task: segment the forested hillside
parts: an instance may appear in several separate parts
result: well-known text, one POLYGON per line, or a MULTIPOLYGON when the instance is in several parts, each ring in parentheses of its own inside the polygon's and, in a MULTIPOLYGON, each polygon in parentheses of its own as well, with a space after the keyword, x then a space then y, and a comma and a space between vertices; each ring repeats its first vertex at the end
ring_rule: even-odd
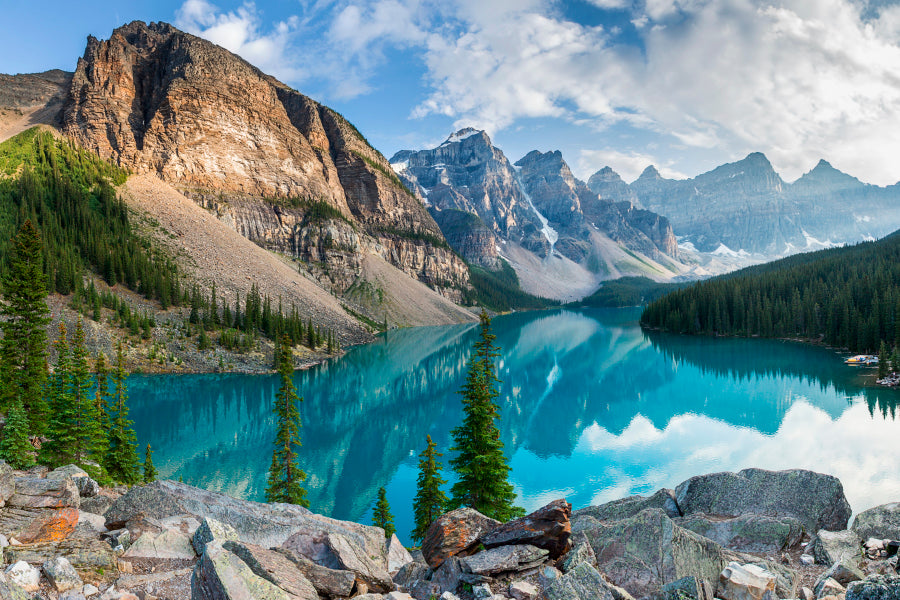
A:
POLYGON ((795 256, 780 261, 743 270, 730 275, 698 283, 667 295, 648 305, 640 318, 643 326, 690 334, 738 335, 772 337, 802 337, 861 352, 877 352, 882 341, 890 347, 900 342, 900 231, 878 241, 795 256))

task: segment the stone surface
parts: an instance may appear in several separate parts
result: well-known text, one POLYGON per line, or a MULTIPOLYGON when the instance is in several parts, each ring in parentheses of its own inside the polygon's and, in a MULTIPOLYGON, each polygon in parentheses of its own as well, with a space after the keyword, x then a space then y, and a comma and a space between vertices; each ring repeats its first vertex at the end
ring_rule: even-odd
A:
POLYGON ((80 519, 79 510, 73 507, 57 508, 37 508, 8 506, 0 510, 0 530, 22 543, 40 543, 60 541, 66 538, 74 532, 80 519))
POLYGON ((449 512, 436 519, 429 528, 422 543, 421 548, 426 561, 430 567, 437 568, 448 556, 464 555, 468 552, 477 544, 479 539, 499 525, 498 521, 489 518, 470 508, 461 508, 449 512))
POLYGON ((80 504, 80 509, 83 511, 88 512, 102 516, 114 502, 115 499, 103 494, 101 494, 88 498, 82 498, 80 504))
POLYGON ((588 516, 600 521, 614 521, 632 517, 648 508, 657 508, 663 510, 671 519, 682 516, 675 501, 673 490, 662 489, 648 497, 636 495, 613 501, 597 506, 590 506, 573 512, 573 518, 588 516))
POLYGON ((7 501, 8 506, 24 508, 63 508, 70 507, 78 510, 80 503, 80 498, 77 488, 71 478, 48 479, 31 477, 15 477, 15 492, 7 501))
POLYGON ((446 559, 432 574, 430 580, 442 592, 455 592, 463 576, 463 568, 460 557, 452 556, 446 559))
POLYGON ((354 572, 357 580, 365 583, 368 589, 379 592, 386 592, 393 591, 395 586, 385 567, 382 556, 377 555, 371 556, 366 553, 364 549, 348 537, 333 532, 326 537, 326 544, 336 562, 337 568, 354 572))
POLYGON ((716 592, 716 598, 723 600, 775 600, 776 576, 769 572, 753 564, 743 565, 733 562, 725 567, 719 577, 716 592))
POLYGON ((393 576, 393 581, 398 587, 405 588, 412 582, 421 579, 427 579, 431 573, 430 569, 423 563, 415 562, 411 562, 400 568, 393 576))
POLYGON ((104 533, 108 531, 105 525, 105 519, 100 515, 82 510, 79 510, 78 526, 84 526, 86 529, 95 533, 104 533))
POLYGON ((808 546, 807 551, 814 556, 817 563, 823 565, 830 566, 845 559, 858 562, 861 555, 860 540, 856 533, 850 530, 836 531, 819 530, 808 546))
POLYGON ((560 569, 565 573, 571 570, 580 563, 584 562, 596 567, 597 563, 595 554, 586 536, 582 531, 572 536, 572 549, 565 555, 560 563, 560 569))
POLYGON ((306 558, 284 549, 277 550, 292 561, 300 572, 314 587, 321 595, 333 597, 349 596, 356 582, 356 576, 353 572, 328 568, 314 563, 306 558))
MULTIPOLYGON (((711 582, 699 580, 691 575, 662 586, 658 592, 651 595, 652 600, 713 600, 715 589, 711 582)), ((617 595, 613 593, 614 597, 617 595)))
MULTIPOLYGON (((711 540, 679 527, 659 509, 648 509, 633 517, 587 529, 584 532, 596 556, 599 570, 605 574, 612 583, 623 588, 637 598, 649 595, 664 585, 687 576, 693 576, 702 581, 717 581, 723 569, 731 562, 746 564, 760 561, 755 557, 723 548, 711 540)), ((780 597, 790 597, 793 591, 793 572, 773 563, 766 563, 767 569, 778 575, 778 589, 780 597)))
POLYGON ((7 578, 14 584, 18 586, 27 592, 34 592, 38 591, 40 582, 40 571, 27 562, 22 560, 18 560, 6 568, 5 573, 7 578))
POLYGON ((525 581, 517 581, 511 583, 509 586, 509 595, 516 600, 531 600, 537 597, 538 591, 534 585, 525 581))
POLYGON ((122 557, 126 559, 142 558, 163 559, 192 560, 196 555, 190 540, 186 535, 174 530, 168 529, 158 534, 147 532, 143 533, 128 549, 122 557))
POLYGON ((95 496, 100 493, 100 487, 98 483, 90 477, 88 473, 74 464, 70 464, 55 469, 47 474, 46 479, 60 479, 71 478, 75 484, 81 498, 87 498, 95 496))
POLYGON ((526 516, 501 524, 479 538, 480 542, 488 549, 504 545, 530 545, 548 550, 552 559, 558 558, 568 549, 571 530, 570 516, 571 512, 571 505, 563 499, 556 500, 526 516))
POLYGON ((520 571, 538 566, 548 558, 549 551, 529 545, 514 545, 510 546, 500 546, 479 552, 463 558, 460 561, 463 571, 480 575, 493 575, 499 573, 520 571))
POLYGON ((856 560, 846 558, 833 564, 821 577, 824 578, 833 578, 836 582, 845 587, 851 582, 865 579, 865 574, 859 568, 856 560))
POLYGON ((841 482, 835 477, 804 470, 770 471, 759 469, 746 469, 737 473, 724 472, 694 477, 680 484, 675 491, 676 503, 684 516, 700 513, 709 515, 738 516, 751 514, 766 515, 776 517, 795 517, 809 531, 845 529, 852 512, 845 496, 841 482))
POLYGON ((887 503, 859 513, 855 518, 850 528, 862 539, 867 539, 871 537, 900 540, 900 503, 887 503))
POLYGON ((793 547, 801 541, 804 526, 794 517, 773 517, 757 514, 747 514, 729 518, 712 517, 700 514, 674 519, 675 523, 684 528, 708 538, 729 549, 757 553, 776 552, 793 547))
POLYGON ((880 575, 868 576, 865 580, 850 583, 846 592, 846 600, 900 600, 900 577, 893 575, 888 576, 880 575))
POLYGON ((0 507, 4 507, 10 498, 11 498, 15 491, 15 476, 13 470, 6 462, 7 461, 0 460, 0 507))
POLYGON ((813 589, 813 592, 816 598, 820 600, 823 598, 830 596, 837 596, 846 592, 845 588, 839 583, 831 577, 820 577, 813 589))
POLYGON ((291 595, 268 581, 256 575, 240 558, 224 549, 219 542, 209 542, 203 555, 198 562, 193 572, 191 582, 192 600, 292 600, 291 595))
POLYGON ((569 572, 559 577, 544 589, 540 597, 545 600, 612 600, 612 595, 603 585, 603 580, 599 572, 593 567, 585 563, 581 563, 569 572))
POLYGON ((319 600, 316 588, 288 558, 280 553, 249 544, 231 541, 223 543, 223 548, 231 552, 244 561, 254 574, 274 584, 297 598, 304 600, 319 600))
POLYGON ((239 537, 234 528, 209 517, 208 517, 203 519, 200 525, 194 533, 192 540, 193 547, 198 555, 202 554, 205 548, 206 544, 212 541, 218 541, 223 544, 228 541, 238 541, 239 537))
POLYGON ((75 589, 80 590, 83 586, 83 582, 75 569, 65 557, 60 556, 44 562, 42 566, 43 571, 51 585, 55 588, 57 592, 63 592, 75 589))
POLYGON ((394 573, 407 564, 413 562, 413 558, 394 533, 388 542, 387 557, 388 565, 387 569, 390 573, 394 573))
POLYGON ((33 564, 41 564, 57 556, 65 556, 83 579, 87 582, 95 583, 105 581, 116 572, 116 556, 109 544, 98 539, 74 538, 69 538, 60 542, 11 546, 5 549, 4 557, 7 562, 24 561, 33 564))

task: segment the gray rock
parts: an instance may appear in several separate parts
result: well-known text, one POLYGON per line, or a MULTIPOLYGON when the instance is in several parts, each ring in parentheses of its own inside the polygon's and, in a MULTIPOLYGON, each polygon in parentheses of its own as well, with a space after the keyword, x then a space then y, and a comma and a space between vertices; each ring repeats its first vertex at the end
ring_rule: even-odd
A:
POLYGON ((856 561, 848 559, 844 559, 833 564, 821 577, 823 579, 832 578, 841 585, 846 587, 850 582, 861 580, 865 578, 865 574, 859 569, 856 561))
POLYGON ((293 600, 290 594, 255 574, 240 558, 224 549, 219 542, 210 542, 206 547, 203 555, 193 571, 191 580, 192 600, 293 600))
POLYGON ((440 600, 461 600, 456 595, 450 592, 445 592, 440 596, 440 600))
POLYGON ((11 563, 22 561, 32 564, 42 564, 46 561, 57 556, 65 556, 79 573, 116 573, 116 555, 108 543, 94 538, 83 538, 71 536, 59 542, 13 545, 4 549, 4 558, 11 563))
POLYGON ((0 507, 5 506, 6 502, 11 498, 15 491, 15 477, 12 467, 7 464, 6 461, 0 460, 0 507))
POLYGON ((91 584, 88 584, 82 587, 82 592, 84 596, 89 597, 99 594, 99 589, 95 586, 91 584))
POLYGON ((388 565, 387 569, 390 573, 394 573, 407 564, 413 562, 413 558, 394 533, 388 542, 387 551, 387 559, 388 565))
POLYGON ((294 534, 323 532, 344 535, 360 547, 367 557, 387 568, 383 531, 378 528, 329 518, 312 512, 297 505, 276 503, 270 504, 246 501, 172 481, 164 480, 141 486, 135 486, 115 502, 105 514, 107 526, 114 529, 124 526, 133 517, 143 514, 150 518, 161 519, 177 515, 191 515, 200 520, 209 517, 233 527, 241 541, 269 548, 280 546, 294 534))
POLYGON ((442 563, 433 573, 431 577, 431 582, 439 588, 443 592, 447 591, 451 592, 455 592, 461 580, 463 573, 463 569, 460 558, 455 556, 451 556, 442 563))
POLYGON ((300 600, 318 600, 318 594, 315 587, 287 557, 280 553, 249 544, 239 542, 229 541, 223 544, 223 548, 241 558, 256 575, 267 580, 300 600))
POLYGON ((503 545, 530 545, 549 550, 551 559, 556 559, 568 550, 571 531, 570 517, 571 513, 571 505, 563 499, 558 499, 523 517, 501 524, 480 537, 479 541, 488 549, 503 545))
POLYGON ((421 579, 428 579, 431 575, 430 570, 425 564, 417 562, 410 562, 399 569, 393 577, 394 584, 405 589, 411 582, 421 579))
POLYGON ((113 504, 114 500, 108 496, 102 494, 87 498, 81 498, 80 506, 80 510, 102 516, 110 507, 113 504))
POLYGON ((548 558, 550 551, 528 545, 515 545, 511 546, 502 546, 486 550, 470 556, 465 557, 460 560, 463 571, 480 575, 491 575, 506 572, 517 572, 538 566, 548 558))
POLYGON ((6 568, 5 573, 6 577, 13 583, 27 592, 35 592, 39 589, 40 579, 40 571, 25 561, 19 560, 6 568))
POLYGON ((585 562, 595 567, 597 564, 594 552, 584 532, 580 532, 572 537, 573 545, 572 549, 564 556, 559 565, 563 573, 567 573, 580 563, 585 562))
POLYGON ((673 490, 661 489, 649 497, 637 495, 614 501, 598 506, 590 506, 573 512, 573 520, 577 517, 588 516, 601 521, 614 521, 632 517, 648 508, 657 508, 662 510, 671 518, 681 517, 681 513, 676 503, 673 490))
POLYGON ((29 477, 15 477, 15 492, 7 501, 8 506, 23 508, 63 508, 67 507, 80 508, 80 497, 76 486, 71 478, 49 479, 29 477))
POLYGON ((538 596, 538 590, 534 585, 526 581, 516 581, 509 584, 509 595, 516 600, 532 600, 538 596))
POLYGON ((706 537, 727 548, 740 551, 760 553, 775 552, 794 547, 801 541, 803 530, 802 524, 794 517, 772 517, 756 514, 747 514, 729 518, 719 518, 698 514, 688 516, 674 519, 675 523, 684 528, 706 537))
POLYGON ((776 576, 769 572, 753 564, 743 565, 732 561, 720 574, 716 591, 716 598, 723 600, 775 600, 776 576))
POLYGON ((59 596, 58 600, 86 600, 85 596, 81 591, 71 590, 64 593, 59 596))
POLYGON ((488 600, 494 597, 491 589, 489 585, 485 584, 478 584, 480 585, 473 586, 472 593, 473 598, 477 600, 488 600))
POLYGON ((699 514, 734 516, 757 514, 778 517, 793 517, 799 520, 808 531, 817 531, 821 529, 842 530, 846 528, 851 512, 840 481, 835 477, 805 470, 771 471, 759 469, 746 469, 736 473, 725 472, 694 477, 680 484, 675 491, 676 502, 683 516, 699 514))
POLYGON ((64 479, 68 477, 73 480, 79 493, 80 497, 85 498, 96 496, 100 491, 100 487, 98 483, 90 477, 88 473, 79 467, 73 464, 69 464, 50 471, 46 476, 47 479, 64 479))
POLYGON ((850 529, 856 532, 861 539, 867 539, 871 537, 900 540, 900 503, 890 503, 875 507, 860 513, 856 516, 850 529))
POLYGON ((200 521, 190 515, 178 515, 159 520, 160 525, 165 529, 175 530, 185 535, 191 540, 200 526, 200 521))
POLYGON ((401 592, 397 591, 393 591, 384 596, 384 600, 414 600, 414 598, 408 594, 401 592))
POLYGON ((174 530, 167 530, 155 535, 150 532, 145 532, 133 543, 125 553, 123 559, 129 559, 138 558, 155 559, 192 560, 197 556, 189 538, 185 535, 174 530))
POLYGON ((80 590, 83 586, 83 582, 73 566, 65 557, 60 556, 44 562, 42 568, 44 573, 51 585, 55 588, 57 592, 63 592, 75 589, 80 590))
POLYGON ((426 533, 421 547, 425 560, 430 567, 437 568, 448 556, 464 555, 477 545, 479 539, 501 524, 497 521, 485 516, 472 508, 464 507, 449 512, 439 517, 431 524, 426 533))
POLYGON ((818 564, 829 566, 844 560, 851 560, 857 564, 861 556, 861 541, 855 532, 850 530, 836 531, 819 530, 807 548, 807 552, 812 554, 818 564))
MULTIPOLYGON (((598 561, 598 569, 604 573, 612 583, 623 588, 636 597, 647 596, 666 584, 692 575, 701 581, 718 581, 720 573, 731 561, 743 564, 758 562, 758 558, 723 548, 711 540, 679 527, 659 509, 647 509, 634 517, 589 529, 584 531, 598 561)), ((778 575, 779 597, 793 597, 794 573, 774 563, 766 563, 766 568, 778 575)))
POLYGON ((603 585, 603 580, 599 572, 593 567, 585 563, 579 563, 574 569, 558 578, 545 588, 541 596, 542 600, 612 600, 612 595, 603 585))
POLYGON ((804 586, 801 589, 799 595, 799 600, 814 600, 815 596, 813 592, 810 588, 804 586))
POLYGON ((4 573, 0 572, 0 599, 5 600, 33 600, 34 595, 27 592, 19 586, 12 582, 4 573))
POLYGON ((707 581, 701 581, 692 576, 688 576, 665 585, 658 592, 651 595, 652 600, 713 600, 715 591, 713 585, 707 581))
POLYGON ((84 527, 97 534, 106 532, 105 519, 100 515, 81 510, 79 512, 79 518, 78 525, 84 527))
POLYGON ((195 550, 198 555, 202 554, 205 548, 206 544, 212 541, 218 541, 223 544, 228 541, 238 541, 239 537, 234 528, 211 518, 204 518, 192 537, 192 543, 195 550))
POLYGON ((439 587, 427 580, 421 579, 411 582, 407 587, 407 592, 411 594, 416 600, 431 600, 438 597, 441 593, 439 587))
POLYGON ((293 562, 302 575, 308 580, 321 595, 328 597, 344 597, 349 596, 356 582, 356 575, 349 571, 337 570, 318 565, 304 557, 296 555, 284 549, 275 550, 293 562))
POLYGON ((826 578, 820 578, 817 582, 813 590, 815 597, 819 600, 828 596, 837 596, 846 592, 845 588, 832 578, 828 577, 826 578))
POLYGON ((868 577, 864 580, 850 583, 846 592, 846 600, 900 600, 900 577, 896 576, 874 575, 868 577))
POLYGON ((113 548, 120 546, 127 549, 131 545, 132 539, 131 532, 125 528, 112 531, 108 531, 101 534, 100 538, 107 541, 113 548))
POLYGON ((386 565, 383 554, 368 555, 363 548, 350 538, 337 533, 329 533, 326 537, 326 544, 339 569, 355 572, 357 580, 365 583, 368 589, 378 592, 389 592, 395 589, 392 579, 386 570, 386 565))

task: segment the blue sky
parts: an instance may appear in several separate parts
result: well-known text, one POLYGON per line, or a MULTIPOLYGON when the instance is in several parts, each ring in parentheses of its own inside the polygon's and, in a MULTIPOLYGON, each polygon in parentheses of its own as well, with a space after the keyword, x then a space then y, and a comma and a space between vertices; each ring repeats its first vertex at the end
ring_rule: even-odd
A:
POLYGON ((399 149, 435 146, 456 128, 469 125, 486 129, 513 162, 531 150, 560 150, 577 176, 584 178, 608 164, 630 181, 651 163, 670 176, 690 176, 761 150, 789 182, 824 159, 870 183, 891 184, 900 178, 900 5, 874 0, 456 0, 258 0, 254 3, 231 0, 96 1, 91 2, 8 3, 0 29, 0 73, 32 72, 53 68, 73 69, 88 34, 107 39, 114 27, 134 19, 169 22, 222 45, 303 92, 343 113, 388 157, 399 149))

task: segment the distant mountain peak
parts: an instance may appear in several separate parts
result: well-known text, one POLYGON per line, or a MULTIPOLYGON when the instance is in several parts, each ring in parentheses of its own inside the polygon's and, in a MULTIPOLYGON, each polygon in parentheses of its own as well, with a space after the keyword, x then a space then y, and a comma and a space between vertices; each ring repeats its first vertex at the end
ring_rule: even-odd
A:
POLYGON ((589 181, 615 182, 619 182, 623 181, 620 175, 613 169, 609 166, 605 166, 596 172, 590 177, 589 181))
POLYGON ((639 180, 659 179, 663 178, 660 173, 655 166, 651 165, 646 167, 639 177, 639 180))
POLYGON ((864 186, 865 184, 858 179, 836 168, 824 159, 820 159, 814 168, 800 177, 794 184, 802 186, 828 186, 832 188, 837 185, 842 188, 864 186))
POLYGON ((540 162, 549 165, 561 165, 565 164, 561 153, 559 150, 551 151, 544 153, 538 150, 533 150, 514 163, 517 166, 522 166, 533 163, 540 162))
POLYGON ((459 130, 452 134, 444 141, 442 145, 461 142, 473 136, 480 135, 485 139, 488 144, 490 140, 485 131, 476 129, 471 127, 466 127, 459 130))

